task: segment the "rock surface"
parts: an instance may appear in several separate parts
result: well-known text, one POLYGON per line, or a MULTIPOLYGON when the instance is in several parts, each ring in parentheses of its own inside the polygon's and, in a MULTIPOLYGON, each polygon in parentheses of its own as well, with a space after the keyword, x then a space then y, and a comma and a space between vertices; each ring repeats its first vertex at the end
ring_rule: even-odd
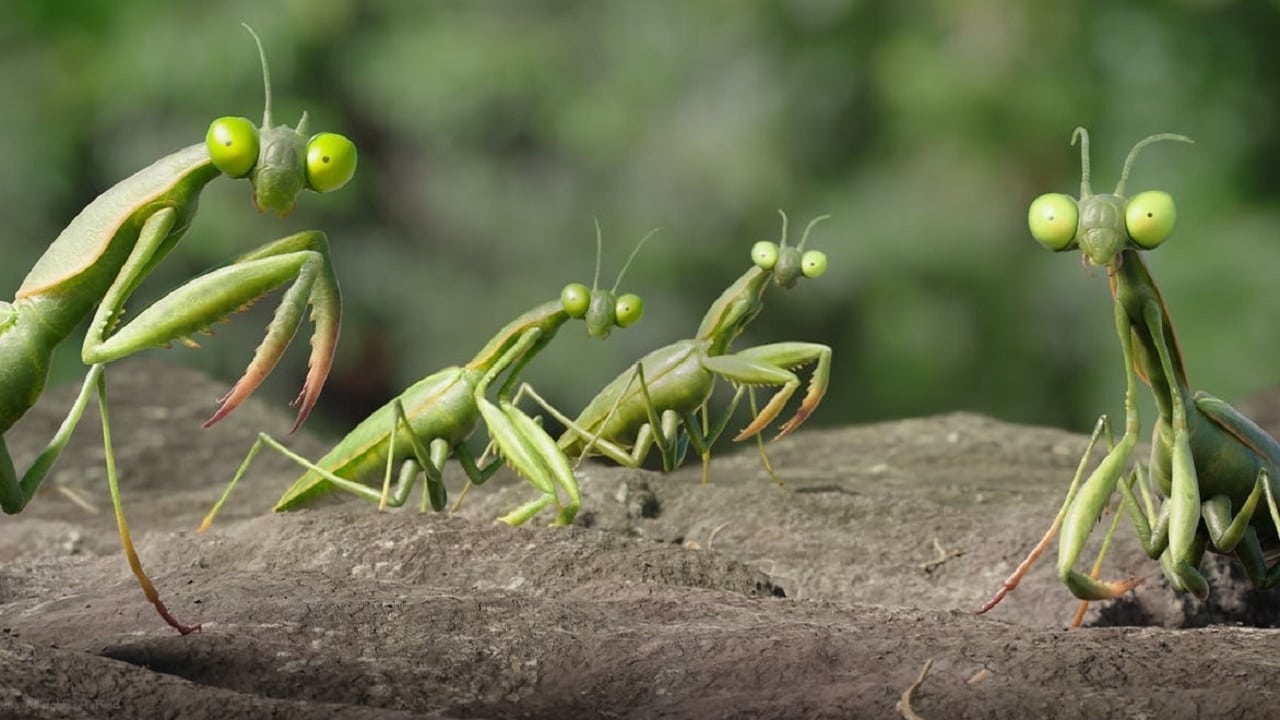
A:
MULTIPOLYGON (((260 430, 285 433, 289 414, 251 402, 211 431, 198 430, 223 388, 196 374, 152 361, 132 359, 109 368, 113 429, 129 518, 144 564, 170 609, 185 622, 204 622, 202 633, 179 637, 155 616, 122 561, 105 485, 100 428, 91 410, 43 491, 22 515, 0 519, 0 717, 311 717, 624 718, 889 717, 928 659, 934 663, 911 703, 922 718, 1082 717, 1236 717, 1267 703, 1280 642, 1278 620, 1277 594, 1248 590, 1234 564, 1212 557, 1206 564, 1215 589, 1207 604, 1173 595, 1124 525, 1103 574, 1146 579, 1131 597, 1090 607, 1085 629, 1065 630, 1076 604, 1055 577, 1052 550, 1015 592, 986 617, 973 614, 1036 542, 1056 512, 1088 438, 960 414, 833 430, 808 428, 767 448, 784 486, 771 482, 752 446, 721 449, 705 486, 696 462, 671 476, 585 464, 580 528, 496 526, 490 519, 532 497, 530 488, 502 474, 472 492, 457 515, 381 512, 358 499, 279 516, 268 509, 299 471, 272 451, 263 452, 210 532, 192 533, 260 430), (85 511, 66 490, 100 511, 85 511)), ((75 387, 52 392, 5 439, 23 468, 59 424, 75 387)), ((302 432, 288 444, 307 457, 318 458, 326 444, 302 432)), ((461 472, 451 473, 451 494, 461 489, 461 472)))

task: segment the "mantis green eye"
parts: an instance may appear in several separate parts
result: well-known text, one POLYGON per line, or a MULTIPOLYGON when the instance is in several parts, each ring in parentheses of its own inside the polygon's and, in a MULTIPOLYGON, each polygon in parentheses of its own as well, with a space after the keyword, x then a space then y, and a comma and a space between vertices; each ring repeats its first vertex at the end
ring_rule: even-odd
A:
POLYGON ((584 285, 580 283, 571 283, 562 289, 561 300, 562 306, 569 315, 574 318, 580 318, 584 317, 590 305, 591 291, 584 285))
POLYGON ((753 247, 751 253, 752 260, 758 267, 764 270, 770 270, 776 265, 779 255, 779 249, 777 245, 768 241, 759 241, 753 247))
POLYGON ((638 295, 629 293, 621 296, 617 299, 615 306, 616 323, 620 327, 628 327, 638 321, 643 314, 643 301, 638 295))
POLYGON ((357 152, 353 143, 344 136, 333 133, 321 133, 312 137, 307 145, 306 168, 306 175, 308 186, 315 191, 323 193, 339 189, 351 179, 355 171, 357 162, 357 152))
POLYGON ((1059 192, 1039 196, 1031 203, 1028 215, 1028 221, 1031 233, 1038 242, 1051 250, 1058 251, 1067 249, 1073 245, 1078 226, 1079 210, 1075 199, 1059 192))
POLYGON ((260 143, 257 128, 246 118, 228 116, 217 119, 211 124, 206 136, 206 147, 213 165, 219 170, 230 177, 239 178, 248 174, 258 160, 260 143))
POLYGON ((827 270, 828 264, 826 254, 820 251, 812 250, 804 253, 801 260, 801 271, 805 278, 815 278, 821 276, 827 270))
POLYGON ((1159 191, 1146 191, 1133 196, 1127 204, 1125 216, 1126 228, 1133 241, 1142 249, 1151 249, 1161 244, 1172 234, 1176 221, 1176 209, 1173 199, 1169 194, 1159 191))

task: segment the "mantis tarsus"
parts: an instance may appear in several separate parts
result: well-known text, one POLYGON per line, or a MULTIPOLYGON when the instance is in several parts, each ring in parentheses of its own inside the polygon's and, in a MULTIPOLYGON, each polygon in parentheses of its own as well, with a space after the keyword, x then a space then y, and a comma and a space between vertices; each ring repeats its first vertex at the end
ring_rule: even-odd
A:
POLYGON ((296 128, 272 125, 270 80, 264 51, 256 34, 246 26, 259 49, 266 97, 261 129, 245 118, 223 117, 212 122, 205 141, 168 155, 107 190, 82 210, 38 260, 11 302, 0 302, 0 433, 7 432, 35 403, 45 384, 52 352, 96 305, 96 309, 82 346, 82 361, 91 367, 78 396, 56 435, 20 477, 0 436, 0 509, 9 514, 20 512, 32 498, 71 437, 92 393, 98 393, 111 496, 126 557, 144 592, 166 622, 184 634, 199 628, 184 626, 169 614, 140 565, 124 519, 111 444, 103 365, 150 347, 166 346, 175 340, 193 345, 192 337, 271 291, 292 282, 245 373, 221 401, 206 426, 220 420, 253 392, 275 365, 302 322, 305 308, 312 305, 315 330, 307 379, 295 403, 299 407, 295 430, 313 408, 329 371, 339 329, 340 297, 324 233, 302 232, 265 245, 235 260, 231 265, 192 280, 161 298, 126 324, 119 325, 125 303, 143 279, 164 259, 193 223, 200 191, 221 174, 250 180, 256 208, 289 215, 304 188, 323 193, 341 188, 354 174, 357 150, 346 137, 327 132, 307 138, 305 112, 296 128))
MULTIPOLYGON (((1236 555, 1253 585, 1264 589, 1280 582, 1280 562, 1267 567, 1266 552, 1280 548, 1275 479, 1280 473, 1280 444, 1226 403, 1204 392, 1192 393, 1165 302, 1139 252, 1160 246, 1173 232, 1177 213, 1170 195, 1150 190, 1126 199, 1123 189, 1132 164, 1141 148, 1158 141, 1192 142, 1182 135, 1160 134, 1143 139, 1130 152, 1113 194, 1093 194, 1089 182, 1088 133, 1080 127, 1072 138, 1081 143, 1082 175, 1080 200, 1061 194, 1040 195, 1029 207, 1029 225, 1036 240, 1055 252, 1080 248, 1085 264, 1106 267, 1114 300, 1114 317, 1126 367, 1125 430, 1118 443, 1113 441, 1107 418, 1101 417, 1063 505, 1045 537, 979 613, 991 609, 1016 585, 1061 527, 1057 570, 1068 590, 1085 602, 1118 597, 1137 585, 1139 580, 1102 581, 1073 569, 1088 537, 1117 487, 1146 554, 1159 562, 1172 588, 1206 598, 1210 588, 1198 569, 1205 550, 1236 555), (1136 398, 1138 377, 1150 385, 1159 415, 1153 429, 1149 476, 1138 463, 1125 475, 1140 428, 1136 398), (1080 484, 1091 448, 1104 436, 1110 450, 1084 483, 1080 484), (1154 483, 1165 498, 1157 510, 1148 485, 1154 483), (1254 513, 1264 496, 1269 511, 1254 513), (1142 499, 1140 504, 1131 487, 1137 482, 1142 499)), ((1120 513, 1106 536, 1109 541, 1120 513)))
POLYGON ((640 241, 610 290, 598 289, 601 241, 597 224, 597 266, 592 288, 576 282, 564 287, 560 299, 540 304, 509 323, 466 365, 447 367, 415 383, 360 423, 319 460, 313 463, 293 452, 265 433, 260 434, 224 493, 199 528, 205 530, 262 447, 269 446, 295 461, 306 470, 276 504, 275 511, 294 510, 332 489, 343 489, 383 507, 404 505, 420 473, 425 479, 421 510, 425 512, 429 501, 434 510, 442 510, 448 500, 442 473, 449 456, 457 458, 471 484, 482 484, 505 462, 540 491, 540 496, 498 519, 509 524, 521 524, 554 502, 559 506, 556 524, 569 524, 576 515, 580 501, 577 482, 565 456, 542 427, 517 408, 511 397, 525 366, 552 341, 561 327, 572 318, 584 319, 589 335, 605 339, 614 327, 628 327, 639 319, 644 309, 641 299, 635 294, 617 295, 617 288, 628 265, 652 233, 640 241), (487 462, 476 459, 465 443, 483 419, 500 457, 487 462), (508 373, 493 402, 486 397, 489 388, 504 372, 508 373), (381 490, 359 481, 382 476, 381 490), (392 487, 391 479, 396 463, 400 463, 399 481, 392 487), (568 502, 560 503, 557 487, 566 494, 568 502))
MULTIPOLYGON (((754 420, 733 439, 739 441, 758 435, 781 411, 801 382, 792 370, 816 362, 806 395, 795 415, 782 425, 777 438, 797 429, 819 404, 829 383, 831 348, 817 343, 780 342, 729 353, 729 347, 763 308, 763 294, 772 283, 790 289, 800 277, 814 278, 826 271, 827 259, 819 250, 803 251, 811 230, 825 215, 810 222, 797 246, 786 246, 787 218, 780 210, 783 220, 781 243, 757 242, 751 251, 753 266, 728 287, 708 309, 695 336, 650 352, 608 384, 574 420, 555 409, 528 386, 523 386, 516 398, 526 393, 567 428, 557 442, 568 456, 581 458, 597 453, 629 467, 638 467, 655 445, 662 457, 665 472, 678 466, 688 445, 692 445, 702 458, 704 483, 708 479, 711 448, 732 416, 745 389, 751 397, 754 420), (730 406, 717 422, 709 423, 707 404, 719 376, 739 386, 730 406), (781 386, 780 390, 755 414, 754 386, 781 386)), ((761 455, 768 473, 776 479, 761 443, 761 455)))

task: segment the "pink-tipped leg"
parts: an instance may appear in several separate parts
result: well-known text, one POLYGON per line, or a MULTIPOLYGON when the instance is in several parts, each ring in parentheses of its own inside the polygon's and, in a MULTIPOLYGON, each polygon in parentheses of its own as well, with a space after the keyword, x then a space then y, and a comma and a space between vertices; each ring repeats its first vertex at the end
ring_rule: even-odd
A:
POLYGON ((736 442, 751 438, 766 428, 777 416, 782 410, 798 385, 788 384, 775 393, 750 423, 739 432, 733 439, 736 442))
POLYGON ((782 388, 769 401, 748 426, 743 429, 733 440, 740 441, 751 437, 760 432, 781 413, 786 403, 799 385, 799 379, 792 370, 815 362, 806 394, 795 415, 781 426, 774 440, 784 437, 799 428, 816 409, 826 392, 829 382, 832 352, 828 346, 814 343, 786 342, 747 349, 737 354, 739 360, 752 363, 759 377, 764 377, 763 366, 772 365, 771 371, 786 379, 782 388))
MULTIPOLYGON (((257 252, 267 254, 289 251, 284 256, 294 261, 296 278, 285 294, 261 342, 245 372, 226 395, 219 400, 219 406, 203 427, 209 427, 228 415, 256 390, 274 368, 301 325, 304 311, 309 304, 312 308, 311 318, 315 325, 307 377, 300 393, 292 404, 299 409, 292 431, 296 431, 307 418, 314 407, 331 369, 340 328, 341 300, 337 281, 329 262, 327 241, 322 233, 304 232, 272 244, 257 252)), ((253 257, 246 256, 237 262, 256 261, 253 257)))
POLYGON ((1042 538, 1015 570, 1002 584, 993 597, 980 607, 975 614, 984 614, 992 609, 1017 587, 1021 580, 1048 548, 1060 529, 1064 515, 1060 513, 1042 538))

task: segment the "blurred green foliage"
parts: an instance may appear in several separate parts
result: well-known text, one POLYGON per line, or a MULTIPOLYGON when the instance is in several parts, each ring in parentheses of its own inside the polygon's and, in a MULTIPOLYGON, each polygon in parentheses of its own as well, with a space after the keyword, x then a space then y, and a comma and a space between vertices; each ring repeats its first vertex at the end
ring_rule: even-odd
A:
MULTIPOLYGON (((1120 412, 1123 377, 1104 275, 1082 272, 1077 253, 1051 255, 1032 242, 1025 225, 1027 203, 1042 191, 1078 192, 1079 154, 1067 143, 1077 124, 1092 132, 1095 188, 1110 189, 1131 144, 1152 132, 1185 132, 1197 145, 1153 147, 1139 160, 1130 189, 1167 189, 1180 203, 1180 229, 1149 261, 1173 313, 1193 383, 1229 399, 1280 381, 1279 299, 1264 293, 1280 260, 1279 18, 1276 4, 1219 1, 1045 3, 994 0, 906 3, 831 0, 590 2, 299 0, 205 3, 10 0, 0 12, 0 218, 0 288, 14 288, 59 229, 97 193, 162 155, 202 139, 209 120, 229 113, 259 118, 262 92, 257 57, 240 21, 256 27, 272 65, 277 120, 292 123, 306 109, 313 129, 348 133, 362 150, 356 180, 335 195, 304 197, 296 214, 284 221, 252 211, 246 183, 215 182, 188 237, 143 288, 141 301, 267 240, 307 227, 328 231, 347 303, 338 366, 316 414, 337 431, 428 371, 467 359, 506 321, 594 270, 594 215, 605 227, 604 283, 645 231, 662 226, 621 284, 647 299, 646 319, 600 343, 571 325, 526 376, 559 405, 573 411, 642 352, 692 333, 708 303, 747 266, 751 243, 779 235, 778 207, 790 212, 794 233, 815 214, 832 213, 811 242, 831 257, 827 276, 769 295, 767 308, 738 346, 788 339, 827 342, 836 350, 832 391, 811 422, 832 424, 964 409, 1086 431, 1099 412, 1120 412)), ((257 343, 274 299, 223 326, 201 352, 174 348, 172 355, 232 381, 257 343)), ((306 355, 299 342, 264 391, 281 402, 293 397, 306 355)), ((77 340, 60 355, 59 380, 80 376, 77 340)))

